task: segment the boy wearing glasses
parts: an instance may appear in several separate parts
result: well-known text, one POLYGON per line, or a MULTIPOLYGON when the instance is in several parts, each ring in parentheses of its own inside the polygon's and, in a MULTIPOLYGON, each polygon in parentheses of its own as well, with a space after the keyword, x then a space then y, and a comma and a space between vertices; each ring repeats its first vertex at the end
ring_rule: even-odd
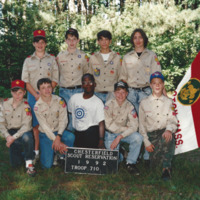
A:
POLYGON ((78 147, 89 148, 104 148, 104 133, 105 129, 104 118, 104 106, 102 102, 98 97, 94 95, 94 91, 96 84, 94 80, 94 76, 88 73, 82 76, 82 87, 84 91, 83 93, 78 93, 72 96, 69 101, 68 105, 68 109, 72 114, 72 124, 75 129, 75 141, 74 146, 78 147))

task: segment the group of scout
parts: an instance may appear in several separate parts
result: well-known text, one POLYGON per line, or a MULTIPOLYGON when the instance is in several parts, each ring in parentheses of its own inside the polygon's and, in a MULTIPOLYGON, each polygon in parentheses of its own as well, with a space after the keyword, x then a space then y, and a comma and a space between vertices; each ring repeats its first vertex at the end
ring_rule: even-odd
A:
MULTIPOLYGON (((11 83, 11 90, 12 98, 3 100, 0 113, 0 132, 6 139, 6 145, 10 150, 10 162, 12 167, 17 167, 25 158, 27 171, 30 176, 35 176, 34 164, 40 157, 40 162, 43 168, 49 168, 57 164, 58 155, 61 159, 68 147, 73 147, 119 149, 121 141, 129 144, 129 150, 126 160, 127 171, 135 175, 139 175, 139 171, 136 165, 143 141, 145 148, 144 160, 152 166, 157 166, 162 162, 162 178, 168 180, 171 176, 171 161, 174 153, 175 143, 173 134, 177 128, 177 120, 172 108, 172 100, 167 97, 164 86, 164 78, 161 72, 160 64, 155 53, 147 49, 148 39, 143 29, 135 29, 130 37, 134 50, 126 54, 121 63, 121 56, 110 49, 112 38, 111 32, 104 30, 97 33, 97 42, 100 47, 100 51, 91 55, 90 60, 83 51, 76 49, 80 39, 77 30, 71 28, 66 32, 65 39, 68 46, 66 51, 60 52, 56 58, 45 51, 47 43, 44 30, 34 30, 33 44, 35 51, 33 55, 27 57, 24 62, 21 80, 16 80, 11 83), (59 96, 53 94, 54 89, 59 83, 59 96), (27 89, 28 102, 23 99, 27 89), (22 147, 24 147, 24 156, 22 156, 22 147)), ((120 154, 119 161, 123 160, 124 155, 120 154)))

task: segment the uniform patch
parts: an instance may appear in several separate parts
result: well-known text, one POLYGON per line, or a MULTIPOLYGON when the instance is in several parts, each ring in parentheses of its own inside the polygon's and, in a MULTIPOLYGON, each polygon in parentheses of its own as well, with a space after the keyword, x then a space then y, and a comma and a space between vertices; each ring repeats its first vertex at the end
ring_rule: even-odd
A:
POLYGON ((81 55, 78 55, 78 58, 81 58, 81 55))
POLYGON ((87 62, 89 62, 89 58, 86 54, 85 56, 85 60, 86 58, 87 62))
POLYGON ((157 57, 158 56, 155 56, 155 60, 157 63, 157 65, 160 65, 160 63, 157 57))
POLYGON ((50 54, 52 56, 56 56, 54 54, 50 54))
POLYGON ((119 51, 118 53, 117 51, 117 55, 120 55, 119 51))
POLYGON ((51 63, 46 64, 49 66, 51 66, 51 63))
POLYGON ((108 106, 104 106, 104 109, 107 110, 110 108, 108 106))
POLYGON ((113 65, 115 63, 112 61, 110 61, 110 64, 113 65))
POLYGON ((113 75, 114 74, 114 70, 111 70, 110 73, 111 74, 113 75))
POLYGON ((5 99, 3 100, 6 101, 9 99, 7 98, 5 99))
POLYGON ((28 56, 26 57, 29 58, 32 56, 30 55, 28 56))
POLYGON ((186 105, 191 105, 193 104, 199 99, 200 95, 200 80, 193 78, 189 80, 181 89, 177 96, 178 97, 178 101, 182 104, 188 106, 186 105))
POLYGON ((135 107, 131 112, 132 116, 135 118, 137 118, 137 113, 135 109, 135 107))
POLYGON ((59 103, 61 105, 62 105, 63 108, 67 107, 66 106, 65 102, 62 98, 59 103))
POLYGON ((95 70, 94 68, 94 75, 96 76, 100 76, 100 69, 96 68, 95 70))
POLYGON ((47 74, 49 77, 51 75, 49 71, 47 74))
POLYGON ((31 116, 31 109, 29 108, 25 108, 25 111, 27 116, 31 116))
POLYGON ((24 101, 24 104, 28 104, 28 102, 26 101, 24 101))
POLYGON ((36 105, 34 108, 34 111, 37 111, 38 109, 38 107, 36 105))
POLYGON ((122 59, 120 59, 120 63, 122 66, 122 59))
POLYGON ((81 66, 79 64, 78 69, 79 70, 81 70, 81 66))

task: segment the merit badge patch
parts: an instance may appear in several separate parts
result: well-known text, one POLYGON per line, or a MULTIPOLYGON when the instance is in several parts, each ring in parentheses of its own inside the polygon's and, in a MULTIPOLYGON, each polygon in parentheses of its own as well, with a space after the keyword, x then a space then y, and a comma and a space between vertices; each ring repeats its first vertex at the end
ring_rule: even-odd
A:
POLYGON ((157 65, 160 65, 160 63, 157 57, 158 56, 155 56, 155 60, 157 63, 157 65))
POLYGON ((114 74, 114 70, 111 70, 110 73, 112 76, 114 74))
POLYGON ((110 61, 110 64, 113 65, 115 63, 112 61, 110 61))
POLYGON ((46 64, 49 66, 51 66, 51 63, 46 64))
POLYGON ((200 94, 200 80, 193 78, 189 80, 181 89, 177 96, 178 101, 182 104, 188 106, 186 105, 191 105, 195 103, 199 98, 200 94))
POLYGON ((137 118, 137 114, 135 108, 131 111, 132 116, 135 118, 137 118))
POLYGON ((96 68, 95 70, 94 68, 94 75, 96 76, 100 76, 100 69, 96 68))
POLYGON ((81 58, 81 55, 78 55, 78 58, 81 58))
POLYGON ((31 109, 29 108, 25 108, 25 111, 27 116, 31 116, 31 109))
POLYGON ((63 99, 61 99, 59 103, 61 105, 62 105, 63 108, 67 106, 66 105, 63 99))

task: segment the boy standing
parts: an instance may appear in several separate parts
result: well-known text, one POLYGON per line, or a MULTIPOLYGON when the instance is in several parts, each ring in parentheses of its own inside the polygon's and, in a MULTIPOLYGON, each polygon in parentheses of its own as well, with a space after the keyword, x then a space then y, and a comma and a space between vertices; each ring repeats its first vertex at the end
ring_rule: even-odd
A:
POLYGON ((139 155, 143 137, 137 132, 138 128, 138 120, 135 108, 127 99, 128 91, 128 86, 126 82, 120 81, 114 85, 114 92, 115 98, 107 102, 104 109, 105 115, 105 122, 107 130, 105 134, 105 145, 107 149, 119 149, 120 145, 120 142, 124 142, 129 144, 129 151, 126 162, 126 166, 128 171, 136 175, 139 175, 139 171, 136 166, 137 159, 139 155))
POLYGON ((140 132, 144 137, 144 144, 148 152, 150 152, 150 160, 151 166, 157 166, 161 160, 163 166, 162 179, 166 180, 170 179, 171 175, 171 161, 174 154, 175 147, 175 143, 173 134, 177 128, 177 119, 173 111, 172 100, 167 97, 163 95, 164 83, 164 78, 161 72, 156 72, 150 75, 150 86, 152 90, 152 94, 148 97, 143 100, 142 101, 139 108, 139 128, 140 132))
POLYGON ((100 51, 95 53, 90 58, 89 63, 90 73, 94 75, 96 84, 95 93, 105 104, 106 100, 112 97, 113 88, 114 82, 115 84, 118 80, 119 76, 119 72, 121 64, 121 56, 117 53, 111 50, 110 46, 112 42, 112 36, 110 32, 106 30, 102 30, 104 31, 100 31, 97 35, 98 44, 100 47, 100 51))
MULTIPOLYGON (((69 100, 72 95, 78 93, 82 92, 81 85, 81 78, 84 73, 88 72, 88 58, 86 54, 78 49, 77 50, 77 46, 80 40, 79 39, 79 35, 77 30, 72 28, 70 28, 67 32, 66 30, 65 38, 65 42, 66 42, 68 46, 66 51, 62 51, 58 54, 57 58, 57 62, 59 66, 60 77, 59 80, 60 89, 59 90, 59 96, 60 96, 65 99, 65 100, 67 104, 69 100)), ((71 115, 69 115, 69 119, 68 130, 72 131, 71 115)))
POLYGON ((37 81, 42 78, 48 78, 52 80, 52 86, 54 89, 57 84, 58 80, 58 67, 54 56, 45 52, 45 49, 47 44, 45 32, 44 30, 37 30, 33 32, 34 39, 33 37, 33 45, 35 49, 35 51, 32 55, 27 57, 24 62, 22 73, 22 79, 25 83, 26 81, 26 85, 28 92, 28 102, 31 108, 33 118, 32 123, 35 142, 35 148, 36 160, 39 159, 39 134, 38 127, 39 125, 34 112, 34 106, 36 102, 39 98, 40 96, 38 92, 37 85, 37 81))
POLYGON ((74 142, 74 137, 73 133, 65 130, 68 122, 67 115, 66 105, 63 99, 57 96, 52 94, 52 81, 47 78, 43 78, 38 81, 37 85, 40 95, 40 97, 34 106, 34 110, 37 118, 39 122, 39 128, 40 134, 39 132, 40 143, 41 155, 40 160, 42 167, 46 168, 50 168, 53 164, 54 156, 54 151, 59 151, 62 155, 66 151, 66 147, 68 146, 72 147, 74 142))
POLYGON ((36 173, 33 166, 32 162, 34 158, 33 147, 34 144, 31 124, 32 118, 31 111, 27 101, 26 102, 23 98, 26 92, 25 89, 25 83, 20 80, 16 80, 11 83, 11 90, 12 98, 4 100, 1 110, 0 131, 6 139, 6 145, 9 149, 10 155, 10 162, 12 167, 17 167, 23 162, 23 158, 22 153, 24 147, 25 160, 27 172, 30 176, 34 176, 36 173))
POLYGON ((72 114, 72 122, 73 126, 75 129, 75 142, 74 146, 78 147, 91 148, 104 148, 104 134, 105 130, 104 117, 104 109, 103 111, 104 106, 102 102, 99 98, 94 95, 94 89, 96 85, 94 79, 93 75, 89 74, 84 74, 82 77, 82 87, 84 91, 83 93, 79 93, 72 96, 68 104, 68 109, 72 114))

